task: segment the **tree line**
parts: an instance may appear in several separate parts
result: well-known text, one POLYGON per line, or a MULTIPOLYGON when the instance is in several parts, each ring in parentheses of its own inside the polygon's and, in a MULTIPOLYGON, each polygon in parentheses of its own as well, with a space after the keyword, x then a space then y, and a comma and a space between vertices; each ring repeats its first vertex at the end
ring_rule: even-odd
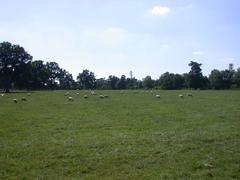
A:
POLYGON ((7 42, 2 42, 0 45, 0 89, 4 89, 5 92, 9 92, 11 88, 14 89, 40 90, 45 89, 144 89, 177 89, 189 88, 194 89, 221 89, 240 88, 240 68, 234 71, 233 64, 229 65, 228 69, 222 70, 213 69, 208 77, 203 75, 200 63, 192 61, 188 64, 191 70, 187 73, 181 74, 176 74, 167 72, 163 74, 156 80, 152 79, 151 76, 147 76, 141 80, 123 75, 119 77, 111 75, 107 78, 101 78, 97 79, 94 73, 86 69, 79 73, 75 81, 71 73, 61 67, 55 62, 45 62, 42 60, 33 60, 33 58, 23 47, 7 42))

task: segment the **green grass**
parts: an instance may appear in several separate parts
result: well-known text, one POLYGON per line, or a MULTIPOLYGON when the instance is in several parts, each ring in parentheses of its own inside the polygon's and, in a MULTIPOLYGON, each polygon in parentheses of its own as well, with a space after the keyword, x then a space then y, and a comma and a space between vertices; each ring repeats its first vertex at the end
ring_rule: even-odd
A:
POLYGON ((101 99, 84 91, 80 91, 80 95, 76 95, 76 91, 70 91, 75 100, 71 103, 64 95, 64 91, 38 91, 32 93, 30 97, 23 93, 12 93, 0 98, 0 179, 66 179, 70 178, 95 179, 227 179, 240 179, 240 91, 192 91, 193 97, 178 98, 178 94, 185 94, 190 91, 156 91, 152 94, 142 91, 135 93, 131 91, 126 91, 122 94, 118 91, 96 91, 110 96, 106 99, 101 99), (28 101, 15 103, 11 100, 15 98, 19 99, 23 96, 27 97, 28 101), (154 94, 161 94, 161 99, 155 98, 154 94), (88 99, 83 98, 84 94, 90 94, 88 99))

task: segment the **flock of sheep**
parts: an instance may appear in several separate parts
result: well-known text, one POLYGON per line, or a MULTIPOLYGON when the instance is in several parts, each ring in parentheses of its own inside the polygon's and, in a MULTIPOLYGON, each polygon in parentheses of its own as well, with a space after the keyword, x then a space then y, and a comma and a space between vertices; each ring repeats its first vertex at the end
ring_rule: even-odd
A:
MULTIPOLYGON (((66 98, 70 101, 74 101, 74 97, 70 96, 70 94, 71 93, 67 92, 63 94, 65 95, 63 96, 68 97, 66 98)), ((100 94, 98 97, 101 99, 108 98, 109 96, 105 94, 103 95, 104 94, 100 94)), ((90 94, 93 95, 98 95, 95 91, 91 91, 90 94)), ((191 97, 193 97, 193 94, 191 93, 187 93, 186 96, 191 97)), ((184 95, 183 94, 179 94, 178 97, 182 99, 184 98, 184 95)), ((86 93, 83 97, 84 99, 88 99, 89 97, 86 93)), ((22 97, 21 100, 22 101, 27 101, 27 98, 26 97, 22 97)), ((18 99, 14 98, 13 101, 14 103, 18 103, 18 99)), ((156 94, 155 96, 156 98, 160 98, 162 97, 158 94, 156 94)), ((31 93, 28 93, 27 96, 31 96, 31 93)), ((123 92, 125 91, 120 91, 121 94, 125 93, 123 92)), ((1 94, 2 98, 5 94, 1 94)), ((79 92, 77 92, 76 95, 79 95, 79 92)), ((148 91, 151 93, 153 93, 153 91, 148 91)), ((134 91, 134 93, 137 93, 137 91, 134 91)), ((147 90, 146 92, 148 92, 147 90)))
MULTIPOLYGON (((67 96, 69 101, 73 101, 75 99, 71 96, 69 96, 70 94, 71 93, 67 92, 63 95, 66 96, 67 96)), ((99 95, 99 98, 103 99, 104 98, 108 98, 108 95, 101 95, 103 94, 99 95)), ((91 91, 91 95, 96 95, 98 94, 94 91, 91 91)), ((83 98, 86 99, 88 98, 88 95, 84 95, 83 98)), ((79 92, 77 92, 76 95, 79 95, 79 92)))

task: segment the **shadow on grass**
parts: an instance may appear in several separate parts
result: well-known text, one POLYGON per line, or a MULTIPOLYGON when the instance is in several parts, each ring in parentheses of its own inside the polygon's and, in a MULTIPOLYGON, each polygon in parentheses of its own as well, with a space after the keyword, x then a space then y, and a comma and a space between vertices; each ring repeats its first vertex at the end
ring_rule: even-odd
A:
POLYGON ((21 90, 17 91, 11 91, 8 93, 4 92, 6 91, 0 90, 0 93, 5 94, 21 94, 34 93, 34 91, 19 91, 21 90))

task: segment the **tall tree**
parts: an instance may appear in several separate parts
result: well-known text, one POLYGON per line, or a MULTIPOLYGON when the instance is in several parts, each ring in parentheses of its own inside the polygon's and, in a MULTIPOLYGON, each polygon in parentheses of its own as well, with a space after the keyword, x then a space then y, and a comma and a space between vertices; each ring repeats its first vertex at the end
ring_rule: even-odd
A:
POLYGON ((109 88, 112 89, 116 89, 117 87, 117 83, 119 80, 119 78, 115 76, 111 75, 110 75, 107 80, 109 88))
POLYGON ((147 89, 152 89, 154 86, 154 80, 152 80, 151 76, 146 76, 143 80, 143 87, 147 89))
POLYGON ((239 89, 240 85, 240 69, 239 67, 235 73, 234 72, 234 77, 233 78, 234 82, 239 89))
POLYGON ((72 74, 71 74, 64 69, 60 69, 59 76, 58 74, 59 82, 59 87, 62 89, 73 89, 75 86, 75 82, 73 78, 72 74))
POLYGON ((48 86, 52 89, 56 88, 58 86, 58 82, 60 77, 61 69, 58 64, 59 63, 53 62, 47 62, 46 65, 47 71, 48 69, 49 77, 48 86))
POLYGON ((33 61, 31 64, 31 88, 34 89, 41 89, 46 88, 48 87, 48 83, 50 78, 50 75, 48 70, 46 66, 42 60, 36 60, 38 61, 33 61))
POLYGON ((215 69, 213 70, 212 70, 209 76, 209 78, 210 84, 213 89, 223 89, 223 79, 221 71, 220 71, 216 69, 215 69))
POLYGON ((190 72, 188 74, 188 85, 190 88, 199 89, 197 88, 202 88, 203 86, 203 78, 201 66, 202 64, 192 61, 189 64, 189 65, 191 68, 190 72))
POLYGON ((21 69, 27 63, 32 60, 32 56, 25 51, 24 48, 18 45, 14 45, 8 42, 4 42, 0 43, 0 76, 2 80, 4 89, 7 94, 10 91, 11 85, 19 74, 17 74, 17 69, 21 69))
POLYGON ((96 79, 94 73, 89 71, 90 70, 83 70, 83 72, 78 74, 80 75, 77 76, 78 83, 80 88, 85 89, 95 89, 96 85, 96 79))
POLYGON ((179 74, 175 74, 167 72, 163 74, 160 77, 159 82, 162 89, 179 89, 183 88, 184 84, 184 78, 183 76, 179 74))
POLYGON ((127 78, 126 81, 127 85, 127 89, 136 89, 137 87, 137 79, 133 77, 131 78, 127 78))
POLYGON ((118 89, 126 89, 127 85, 126 80, 126 76, 124 75, 122 75, 120 79, 118 81, 116 85, 118 89))

